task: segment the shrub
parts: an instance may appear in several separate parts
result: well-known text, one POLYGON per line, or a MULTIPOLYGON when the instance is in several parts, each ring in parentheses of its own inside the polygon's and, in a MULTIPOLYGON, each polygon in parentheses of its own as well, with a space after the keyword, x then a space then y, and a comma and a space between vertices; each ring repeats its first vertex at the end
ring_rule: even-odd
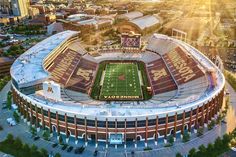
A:
POLYGON ((181 153, 178 152, 176 155, 176 157, 182 157, 181 153))
POLYGON ((4 129, 3 128, 0 124, 0 131, 4 129))
POLYGON ((63 139, 61 135, 59 137, 59 144, 62 145, 63 145, 63 139))
POLYGON ((184 143, 189 141, 190 140, 190 136, 188 132, 185 132, 183 135, 183 141, 184 143))
POLYGON ((43 132, 43 136, 44 140, 45 140, 49 141, 50 133, 48 130, 46 130, 43 132))
POLYGON ((20 121, 20 117, 16 111, 14 111, 13 114, 13 116, 16 122, 19 123, 20 121))
POLYGON ((60 157, 62 156, 58 153, 56 153, 54 157, 60 157))
POLYGON ((215 125, 215 121, 213 119, 210 123, 209 125, 208 123, 208 130, 214 129, 213 128, 215 125))
POLYGON ((198 137, 203 135, 203 130, 204 132, 203 128, 198 128, 197 133, 197 135, 198 137))
POLYGON ((153 149, 152 148, 147 146, 147 147, 144 148, 144 151, 148 151, 153 149))
POLYGON ((194 148, 192 148, 189 152, 188 156, 190 157, 194 157, 196 153, 196 149, 194 148))
POLYGON ((168 138, 168 141, 172 146, 174 142, 174 138, 173 135, 170 135, 168 138))
POLYGON ((35 128, 31 126, 30 129, 30 131, 32 135, 32 137, 35 137, 37 134, 37 132, 35 128))

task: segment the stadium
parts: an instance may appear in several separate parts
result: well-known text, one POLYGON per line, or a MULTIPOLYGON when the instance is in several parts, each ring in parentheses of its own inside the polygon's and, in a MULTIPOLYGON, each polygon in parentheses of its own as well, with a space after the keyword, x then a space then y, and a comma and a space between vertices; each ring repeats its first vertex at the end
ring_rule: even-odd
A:
POLYGON ((13 100, 22 116, 27 122, 39 129, 43 129, 48 128, 53 134, 66 136, 67 141, 72 137, 77 143, 80 139, 87 145, 89 141, 94 141, 97 147, 98 142, 104 142, 107 148, 109 144, 124 144, 125 148, 127 142, 136 143, 143 140, 146 146, 149 142, 154 141, 156 145, 160 139, 165 139, 170 135, 177 136, 188 132, 192 132, 208 123, 220 112, 223 101, 225 80, 223 75, 216 65, 195 48, 184 42, 164 35, 154 34, 149 40, 145 49, 143 50, 115 48, 108 48, 98 49, 96 55, 92 55, 83 48, 79 41, 79 33, 74 31, 65 31, 47 38, 34 46, 21 55, 14 63, 11 68, 13 100))

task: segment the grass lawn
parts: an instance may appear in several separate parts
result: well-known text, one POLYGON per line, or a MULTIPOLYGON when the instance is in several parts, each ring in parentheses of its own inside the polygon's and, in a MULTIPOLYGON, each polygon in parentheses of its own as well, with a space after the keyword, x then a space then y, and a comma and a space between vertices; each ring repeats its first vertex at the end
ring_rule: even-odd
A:
POLYGON ((142 90, 138 73, 138 67, 137 63, 131 63, 128 62, 124 63, 107 63, 101 79, 102 79, 102 85, 100 93, 100 99, 103 100, 139 100, 143 99, 143 97, 142 90))

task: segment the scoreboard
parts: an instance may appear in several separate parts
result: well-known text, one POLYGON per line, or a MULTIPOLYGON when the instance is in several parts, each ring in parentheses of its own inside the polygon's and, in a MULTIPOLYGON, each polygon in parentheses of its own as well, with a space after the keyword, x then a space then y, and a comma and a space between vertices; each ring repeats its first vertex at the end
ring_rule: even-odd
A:
POLYGON ((141 46, 141 36, 140 34, 128 33, 122 33, 121 36, 121 46, 124 48, 140 48, 141 46))

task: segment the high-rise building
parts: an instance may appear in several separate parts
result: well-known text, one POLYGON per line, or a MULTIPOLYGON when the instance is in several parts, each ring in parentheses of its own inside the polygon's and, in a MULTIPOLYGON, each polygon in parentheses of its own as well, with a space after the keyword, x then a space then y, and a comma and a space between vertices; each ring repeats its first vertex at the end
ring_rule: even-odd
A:
POLYGON ((12 12, 11 6, 12 8, 11 0, 0 0, 0 13, 3 14, 11 14, 12 12))
POLYGON ((23 18, 28 16, 28 12, 29 4, 30 6, 29 0, 11 0, 12 7, 12 11, 14 16, 19 16, 23 18))

